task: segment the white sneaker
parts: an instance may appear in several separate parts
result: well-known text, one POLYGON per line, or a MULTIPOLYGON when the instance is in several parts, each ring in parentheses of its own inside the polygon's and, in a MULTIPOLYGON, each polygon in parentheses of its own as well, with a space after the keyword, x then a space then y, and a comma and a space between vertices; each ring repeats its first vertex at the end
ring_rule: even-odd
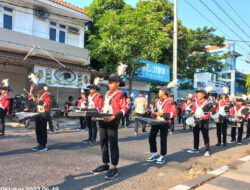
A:
POLYGON ((193 153, 191 154, 198 153, 199 153, 199 150, 195 149, 190 149, 192 150, 187 150, 188 153, 193 153))
POLYGON ((204 155, 206 157, 212 156, 211 155, 209 151, 206 151, 204 155))
POLYGON ((150 157, 147 159, 147 162, 153 162, 157 160, 159 160, 157 159, 161 156, 157 155, 154 155, 150 157))
POLYGON ((138 134, 138 132, 134 132, 134 135, 137 136, 138 134))
POLYGON ((165 163, 166 160, 164 156, 161 155, 158 159, 157 158, 156 164, 161 164, 165 163))

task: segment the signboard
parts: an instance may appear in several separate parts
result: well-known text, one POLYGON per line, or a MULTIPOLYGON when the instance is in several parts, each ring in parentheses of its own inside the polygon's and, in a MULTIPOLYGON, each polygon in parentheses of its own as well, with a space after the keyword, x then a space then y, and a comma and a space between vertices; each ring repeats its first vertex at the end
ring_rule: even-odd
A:
POLYGON ((135 77, 135 80, 137 80, 145 82, 150 82, 161 83, 159 82, 165 83, 170 81, 170 70, 169 66, 157 63, 154 63, 150 61, 141 59, 142 60, 139 60, 140 63, 144 63, 147 64, 138 71, 139 75, 135 77))
POLYGON ((39 83, 44 83, 48 85, 48 86, 55 87, 75 88, 86 88, 90 83, 90 73, 76 72, 71 70, 61 69, 57 69, 39 66, 34 66, 34 72, 37 77, 38 77, 39 81, 39 83))

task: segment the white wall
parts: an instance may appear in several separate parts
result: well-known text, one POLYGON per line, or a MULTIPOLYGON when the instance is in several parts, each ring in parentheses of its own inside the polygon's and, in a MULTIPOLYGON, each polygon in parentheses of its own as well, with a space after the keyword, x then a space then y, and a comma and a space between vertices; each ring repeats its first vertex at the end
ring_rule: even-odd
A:
MULTIPOLYGON (((71 45, 77 47, 84 48, 84 34, 85 32, 84 25, 81 21, 73 20, 61 16, 51 15, 49 13, 49 18, 47 19, 43 19, 39 18, 36 16, 34 16, 34 10, 30 9, 22 8, 16 6, 14 7, 10 5, 6 4, 5 6, 12 8, 14 8, 13 15, 13 30, 19 32, 47 39, 49 39, 49 33, 50 21, 53 21, 57 23, 59 29, 59 24, 67 25, 66 26, 66 27, 70 26, 75 27, 79 29, 79 33, 78 35, 70 33, 68 33, 66 28, 66 35, 65 44, 71 45)), ((3 10, 1 6, 0 9, 0 27, 3 27, 3 10)), ((21 2, 17 0, 12 0, 11 2, 22 6, 24 5, 26 6, 31 5, 32 1, 30 1, 30 4, 26 4, 26 5, 21 2)), ((59 41, 59 30, 58 28, 57 35, 57 41, 59 41)), ((50 10, 48 7, 47 9, 48 12, 54 12, 54 10, 50 10)), ((4 5, 2 4, 0 3, 0 5, 4 5)))

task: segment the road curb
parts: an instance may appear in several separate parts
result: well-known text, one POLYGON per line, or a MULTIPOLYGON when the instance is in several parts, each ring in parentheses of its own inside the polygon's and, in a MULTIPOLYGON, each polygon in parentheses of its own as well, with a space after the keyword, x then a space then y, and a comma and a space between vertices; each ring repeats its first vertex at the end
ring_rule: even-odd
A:
POLYGON ((234 170, 238 168, 238 166, 248 161, 250 161, 250 155, 243 157, 238 160, 227 165, 221 167, 217 169, 210 171, 207 173, 203 175, 188 181, 181 184, 175 186, 169 189, 170 190, 188 190, 193 189, 212 179, 217 177, 230 170, 234 170))

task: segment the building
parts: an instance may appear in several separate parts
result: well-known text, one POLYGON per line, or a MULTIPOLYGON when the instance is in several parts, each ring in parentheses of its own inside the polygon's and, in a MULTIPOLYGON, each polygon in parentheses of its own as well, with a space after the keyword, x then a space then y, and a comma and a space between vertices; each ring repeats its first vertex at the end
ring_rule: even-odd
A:
POLYGON ((229 88, 229 94, 234 96, 235 95, 244 94, 242 93, 247 93, 246 84, 246 83, 243 78, 243 73, 239 72, 236 67, 237 63, 237 58, 241 56, 242 55, 235 51, 235 43, 228 43, 221 47, 216 46, 212 46, 207 48, 207 51, 214 55, 218 54, 221 55, 226 54, 228 55, 226 59, 222 60, 224 67, 220 72, 209 73, 207 72, 196 72, 194 76, 194 88, 197 89, 201 88, 205 88, 209 86, 213 86, 216 93, 220 94, 224 91, 222 91, 223 86, 225 86, 229 88))
POLYGON ((75 98, 79 96, 81 88, 85 88, 90 82, 90 71, 86 70, 85 66, 89 65, 90 61, 88 50, 84 48, 84 42, 85 24, 91 20, 84 10, 68 3, 62 0, 5 0, 0 2, 0 80, 6 78, 10 78, 10 84, 14 91, 11 95, 24 94, 23 88, 29 89, 29 83, 27 76, 30 72, 35 72, 39 79, 40 83, 44 82, 50 86, 50 91, 56 96, 58 103, 62 106, 69 95, 74 96, 75 98))
POLYGON ((235 51, 235 43, 228 43, 223 46, 224 47, 212 46, 207 48, 207 51, 214 55, 217 54, 228 54, 227 58, 223 60, 224 67, 222 71, 217 74, 217 81, 223 83, 221 84, 226 83, 226 85, 229 89, 230 94, 234 96, 240 94, 247 93, 246 84, 246 83, 243 78, 243 73, 238 71, 237 68, 237 58, 243 55, 235 51))

